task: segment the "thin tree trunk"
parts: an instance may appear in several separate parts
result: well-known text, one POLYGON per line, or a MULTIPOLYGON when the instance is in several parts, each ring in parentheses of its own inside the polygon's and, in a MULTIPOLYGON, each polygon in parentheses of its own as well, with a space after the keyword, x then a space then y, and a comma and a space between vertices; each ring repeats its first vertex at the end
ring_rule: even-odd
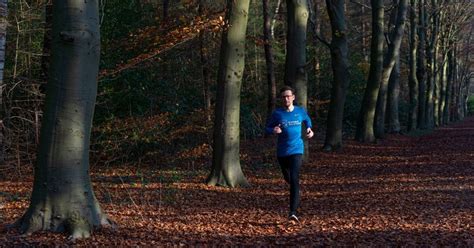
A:
POLYGON ((165 23, 168 19, 169 9, 169 2, 171 1, 167 0, 163 0, 163 20, 165 23))
POLYGON ((409 103, 409 111, 408 122, 407 127, 408 131, 412 131, 417 128, 418 110, 418 81, 416 73, 417 71, 417 38, 416 9, 417 4, 417 0, 411 0, 410 17, 410 38, 409 73, 409 103))
POLYGON ((426 49, 426 27, 425 4, 425 0, 419 0, 418 8, 419 10, 419 19, 418 34, 419 40, 418 47, 417 70, 417 76, 419 89, 418 90, 419 95, 418 100, 418 120, 417 127, 423 129, 427 129, 426 112, 426 104, 425 106, 426 98, 426 82, 427 78, 426 73, 426 55, 425 57, 426 49))
POLYGON ((390 76, 388 87, 387 110, 386 109, 387 115, 388 133, 400 133, 401 130, 399 118, 399 110, 398 106, 399 104, 400 82, 400 55, 396 55, 396 62, 390 76))
MULTIPOLYGON (((321 33, 321 27, 320 8, 320 4, 319 0, 314 0, 314 9, 313 16, 314 16, 313 20, 314 24, 313 37, 313 46, 315 50, 315 53, 313 58, 314 60, 314 67, 315 87, 316 89, 320 89, 321 85, 321 78, 320 57, 320 53, 319 44, 318 40, 317 35, 321 33)), ((316 110, 316 114, 318 112, 317 108, 316 110)), ((317 116, 314 117, 317 118, 317 116)))
POLYGON ((89 154, 90 136, 97 89, 97 79, 99 63, 100 47, 98 0, 91 0, 86 2, 78 0, 55 0, 53 4, 53 30, 51 74, 48 81, 44 117, 42 125, 40 143, 34 174, 34 182, 30 205, 27 211, 17 223, 23 232, 30 233, 40 230, 60 232, 65 231, 69 233, 73 239, 89 237, 93 227, 112 224, 101 209, 92 189, 89 173, 89 154))
POLYGON ((361 40, 362 54, 365 62, 369 62, 369 53, 367 50, 368 44, 368 40, 366 35, 367 31, 367 21, 365 20, 366 10, 365 4, 365 0, 362 0, 363 4, 360 5, 361 11, 360 9, 361 15, 360 13, 361 32, 361 40))
MULTIPOLYGON (((207 121, 211 121, 211 102, 210 85, 211 83, 209 65, 209 61, 207 49, 205 46, 206 40, 205 34, 205 30, 201 30, 199 34, 199 39, 200 59, 201 63, 202 79, 204 102, 204 108, 206 112, 207 121)), ((198 4, 199 4, 198 9, 198 13, 201 18, 204 14, 204 6, 203 0, 200 0, 198 4)))
MULTIPOLYGON (((451 121, 452 103, 451 98, 452 100, 452 91, 453 81, 454 75, 453 77, 454 71, 454 67, 453 56, 454 52, 451 48, 448 52, 448 61, 447 59, 448 68, 446 86, 445 105, 443 111, 443 115, 444 123, 447 124, 451 121)), ((452 46, 452 44, 449 45, 452 46)))
POLYGON ((371 48, 370 65, 369 76, 367 82, 367 86, 365 91, 357 125, 356 134, 355 139, 361 142, 374 142, 375 140, 374 132, 373 128, 376 103, 383 71, 383 51, 384 37, 383 33, 384 29, 384 7, 383 0, 371 0, 372 14, 372 33, 371 48))
MULTIPOLYGON (((287 10, 287 50, 285 64, 285 73, 284 80, 285 84, 293 87, 296 91, 296 96, 298 105, 306 109, 307 107, 307 82, 306 59, 306 53, 307 23, 309 15, 308 4, 307 0, 286 0, 287 10)), ((303 137, 305 150, 304 157, 308 157, 308 144, 305 134, 303 137)))
POLYGON ((438 17, 437 2, 436 0, 431 0, 433 11, 431 18, 431 35, 427 53, 428 69, 427 91, 427 95, 425 105, 426 110, 425 112, 426 116, 425 117, 427 125, 427 128, 431 129, 435 126, 434 119, 434 109, 435 87, 437 78, 436 74, 437 68, 437 54, 438 30, 438 26, 437 21, 438 17))
MULTIPOLYGON (((374 131, 376 138, 383 138, 385 133, 385 114, 387 103, 387 90, 392 71, 398 57, 403 36, 407 10, 408 0, 400 0, 398 5, 396 19, 397 20, 393 21, 395 27, 390 36, 390 43, 388 47, 387 55, 384 61, 384 66, 380 84, 379 94, 378 94, 375 114, 374 131)), ((394 0, 394 4, 396 4, 397 0, 394 0)))
POLYGON ((240 164, 240 156, 239 152, 240 146, 239 126, 240 120, 240 94, 245 62, 245 41, 247 25, 249 4, 249 0, 227 0, 227 9, 226 20, 229 20, 229 26, 223 31, 218 76, 218 83, 215 112, 213 155, 213 159, 212 170, 207 180, 208 185, 216 185, 233 187, 242 186, 247 186, 248 182, 243 173, 240 164))
POLYGON ((342 130, 344 106, 346 95, 346 90, 349 84, 350 77, 349 72, 348 47, 347 34, 344 7, 345 0, 326 0, 327 11, 330 18, 332 31, 331 52, 332 69, 334 78, 332 83, 331 98, 330 106, 328 115, 327 130, 325 142, 323 149, 329 151, 342 148, 342 130))
MULTIPOLYGON (((438 14, 435 19, 435 24, 436 38, 434 50, 434 59, 433 63, 434 78, 433 87, 434 85, 433 114, 434 123, 433 123, 436 127, 440 126, 440 118, 439 111, 441 88, 441 72, 440 65, 442 68, 442 64, 439 63, 439 56, 440 50, 441 44, 440 46, 441 34, 440 30, 441 28, 441 19, 444 13, 440 10, 438 10, 438 14)), ((441 7, 439 4, 437 7, 441 7)))
POLYGON ((454 42, 452 45, 451 59, 449 61, 449 68, 450 77, 448 77, 448 81, 450 85, 449 96, 449 122, 456 121, 456 72, 457 68, 456 63, 456 45, 454 42))
POLYGON ((0 165, 5 161, 6 149, 6 130, 4 124, 4 116, 6 112, 4 108, 6 107, 3 98, 5 86, 4 79, 3 81, 4 75, 5 53, 6 36, 7 28, 7 16, 8 12, 7 5, 8 0, 0 0, 0 165))
MULTIPOLYGON (((439 119, 439 123, 440 125, 444 125, 446 124, 444 115, 444 111, 446 104, 447 85, 447 81, 448 67, 447 58, 443 58, 443 61, 441 69, 440 82, 440 97, 438 109, 437 108, 439 119)), ((443 55, 447 57, 446 53, 443 55)))
POLYGON ((282 0, 277 0, 276 8, 275 9, 271 23, 270 32, 272 40, 273 39, 275 38, 275 28, 278 15, 279 15, 282 2, 282 0))
POLYGON ((269 116, 272 112, 275 107, 276 101, 276 81, 274 69, 274 63, 272 47, 272 37, 270 33, 271 25, 271 19, 269 13, 269 0, 262 0, 263 16, 263 20, 264 46, 266 62, 267 76, 268 93, 267 98, 267 116, 269 116))

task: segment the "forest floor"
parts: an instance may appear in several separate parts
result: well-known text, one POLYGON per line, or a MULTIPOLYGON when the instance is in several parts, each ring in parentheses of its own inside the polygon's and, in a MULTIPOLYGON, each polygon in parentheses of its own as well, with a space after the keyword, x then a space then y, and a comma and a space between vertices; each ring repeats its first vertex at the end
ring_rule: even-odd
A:
POLYGON ((431 246, 474 247, 474 116, 461 122, 438 128, 434 131, 404 135, 391 135, 375 144, 361 144, 348 140, 343 151, 328 153, 320 152, 321 140, 310 140, 311 152, 309 159, 302 168, 301 191, 300 224, 287 221, 289 191, 273 158, 266 163, 262 156, 273 156, 275 140, 271 137, 242 142, 243 162, 243 169, 252 187, 234 189, 208 186, 203 183, 210 166, 192 163, 176 168, 155 168, 151 165, 140 164, 117 166, 92 166, 92 177, 96 194, 103 208, 118 225, 118 229, 106 228, 95 231, 90 239, 68 242, 66 235, 40 232, 24 238, 16 229, 7 229, 5 224, 12 223, 22 215, 27 208, 33 180, 31 170, 11 171, 2 171, 0 177, 0 247, 23 246, 67 246, 72 245, 81 247, 100 246, 228 246, 233 245, 256 246, 393 246, 431 246))

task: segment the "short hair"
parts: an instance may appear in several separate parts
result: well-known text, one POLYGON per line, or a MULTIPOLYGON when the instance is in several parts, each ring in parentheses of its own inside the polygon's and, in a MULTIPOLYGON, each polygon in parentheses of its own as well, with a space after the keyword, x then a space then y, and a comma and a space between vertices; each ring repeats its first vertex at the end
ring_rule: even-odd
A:
POLYGON ((280 94, 284 92, 289 90, 290 91, 291 91, 294 96, 295 92, 295 89, 290 86, 286 85, 282 87, 279 92, 280 92, 280 94))

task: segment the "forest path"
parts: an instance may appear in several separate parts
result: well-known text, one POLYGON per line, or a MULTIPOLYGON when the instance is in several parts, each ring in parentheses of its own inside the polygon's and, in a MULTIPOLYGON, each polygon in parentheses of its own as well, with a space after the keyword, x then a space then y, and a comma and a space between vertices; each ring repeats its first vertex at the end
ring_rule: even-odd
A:
MULTIPOLYGON (((192 246, 201 245, 298 246, 451 246, 474 247, 474 116, 421 136, 391 135, 377 144, 362 144, 352 141, 346 141, 344 151, 324 154, 318 150, 321 146, 318 140, 311 140, 311 156, 302 169, 302 200, 300 210, 301 224, 287 222, 288 202, 288 187, 281 178, 278 166, 260 161, 263 157, 274 153, 273 138, 263 139, 263 146, 256 141, 243 144, 244 170, 252 186, 248 188, 233 189, 207 186, 203 184, 208 168, 179 168, 171 170, 145 169, 138 170, 129 166, 94 168, 92 176, 96 193, 103 209, 119 224, 119 229, 99 229, 90 239, 76 242, 76 246, 138 246, 177 245, 192 246)), ((21 215, 27 207, 32 181, 31 174, 20 177, 7 176, 0 181, 0 223, 11 223, 21 215)), ((71 244, 63 234, 37 233, 29 237, 21 237, 16 230, 0 229, 0 246, 59 246, 71 244)))

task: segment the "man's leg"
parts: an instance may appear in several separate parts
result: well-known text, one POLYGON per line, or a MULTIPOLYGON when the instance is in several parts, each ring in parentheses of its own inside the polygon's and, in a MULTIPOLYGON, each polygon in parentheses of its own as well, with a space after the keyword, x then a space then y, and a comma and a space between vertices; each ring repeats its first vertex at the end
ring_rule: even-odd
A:
POLYGON ((296 212, 299 205, 300 199, 300 193, 299 176, 300 170, 302 163, 302 155, 300 154, 296 154, 289 157, 291 162, 289 171, 290 183, 290 216, 292 215, 296 215, 296 212))
POLYGON ((291 162, 291 157, 279 157, 277 158, 282 172, 284 179, 287 183, 290 183, 290 171, 289 173, 291 162))

